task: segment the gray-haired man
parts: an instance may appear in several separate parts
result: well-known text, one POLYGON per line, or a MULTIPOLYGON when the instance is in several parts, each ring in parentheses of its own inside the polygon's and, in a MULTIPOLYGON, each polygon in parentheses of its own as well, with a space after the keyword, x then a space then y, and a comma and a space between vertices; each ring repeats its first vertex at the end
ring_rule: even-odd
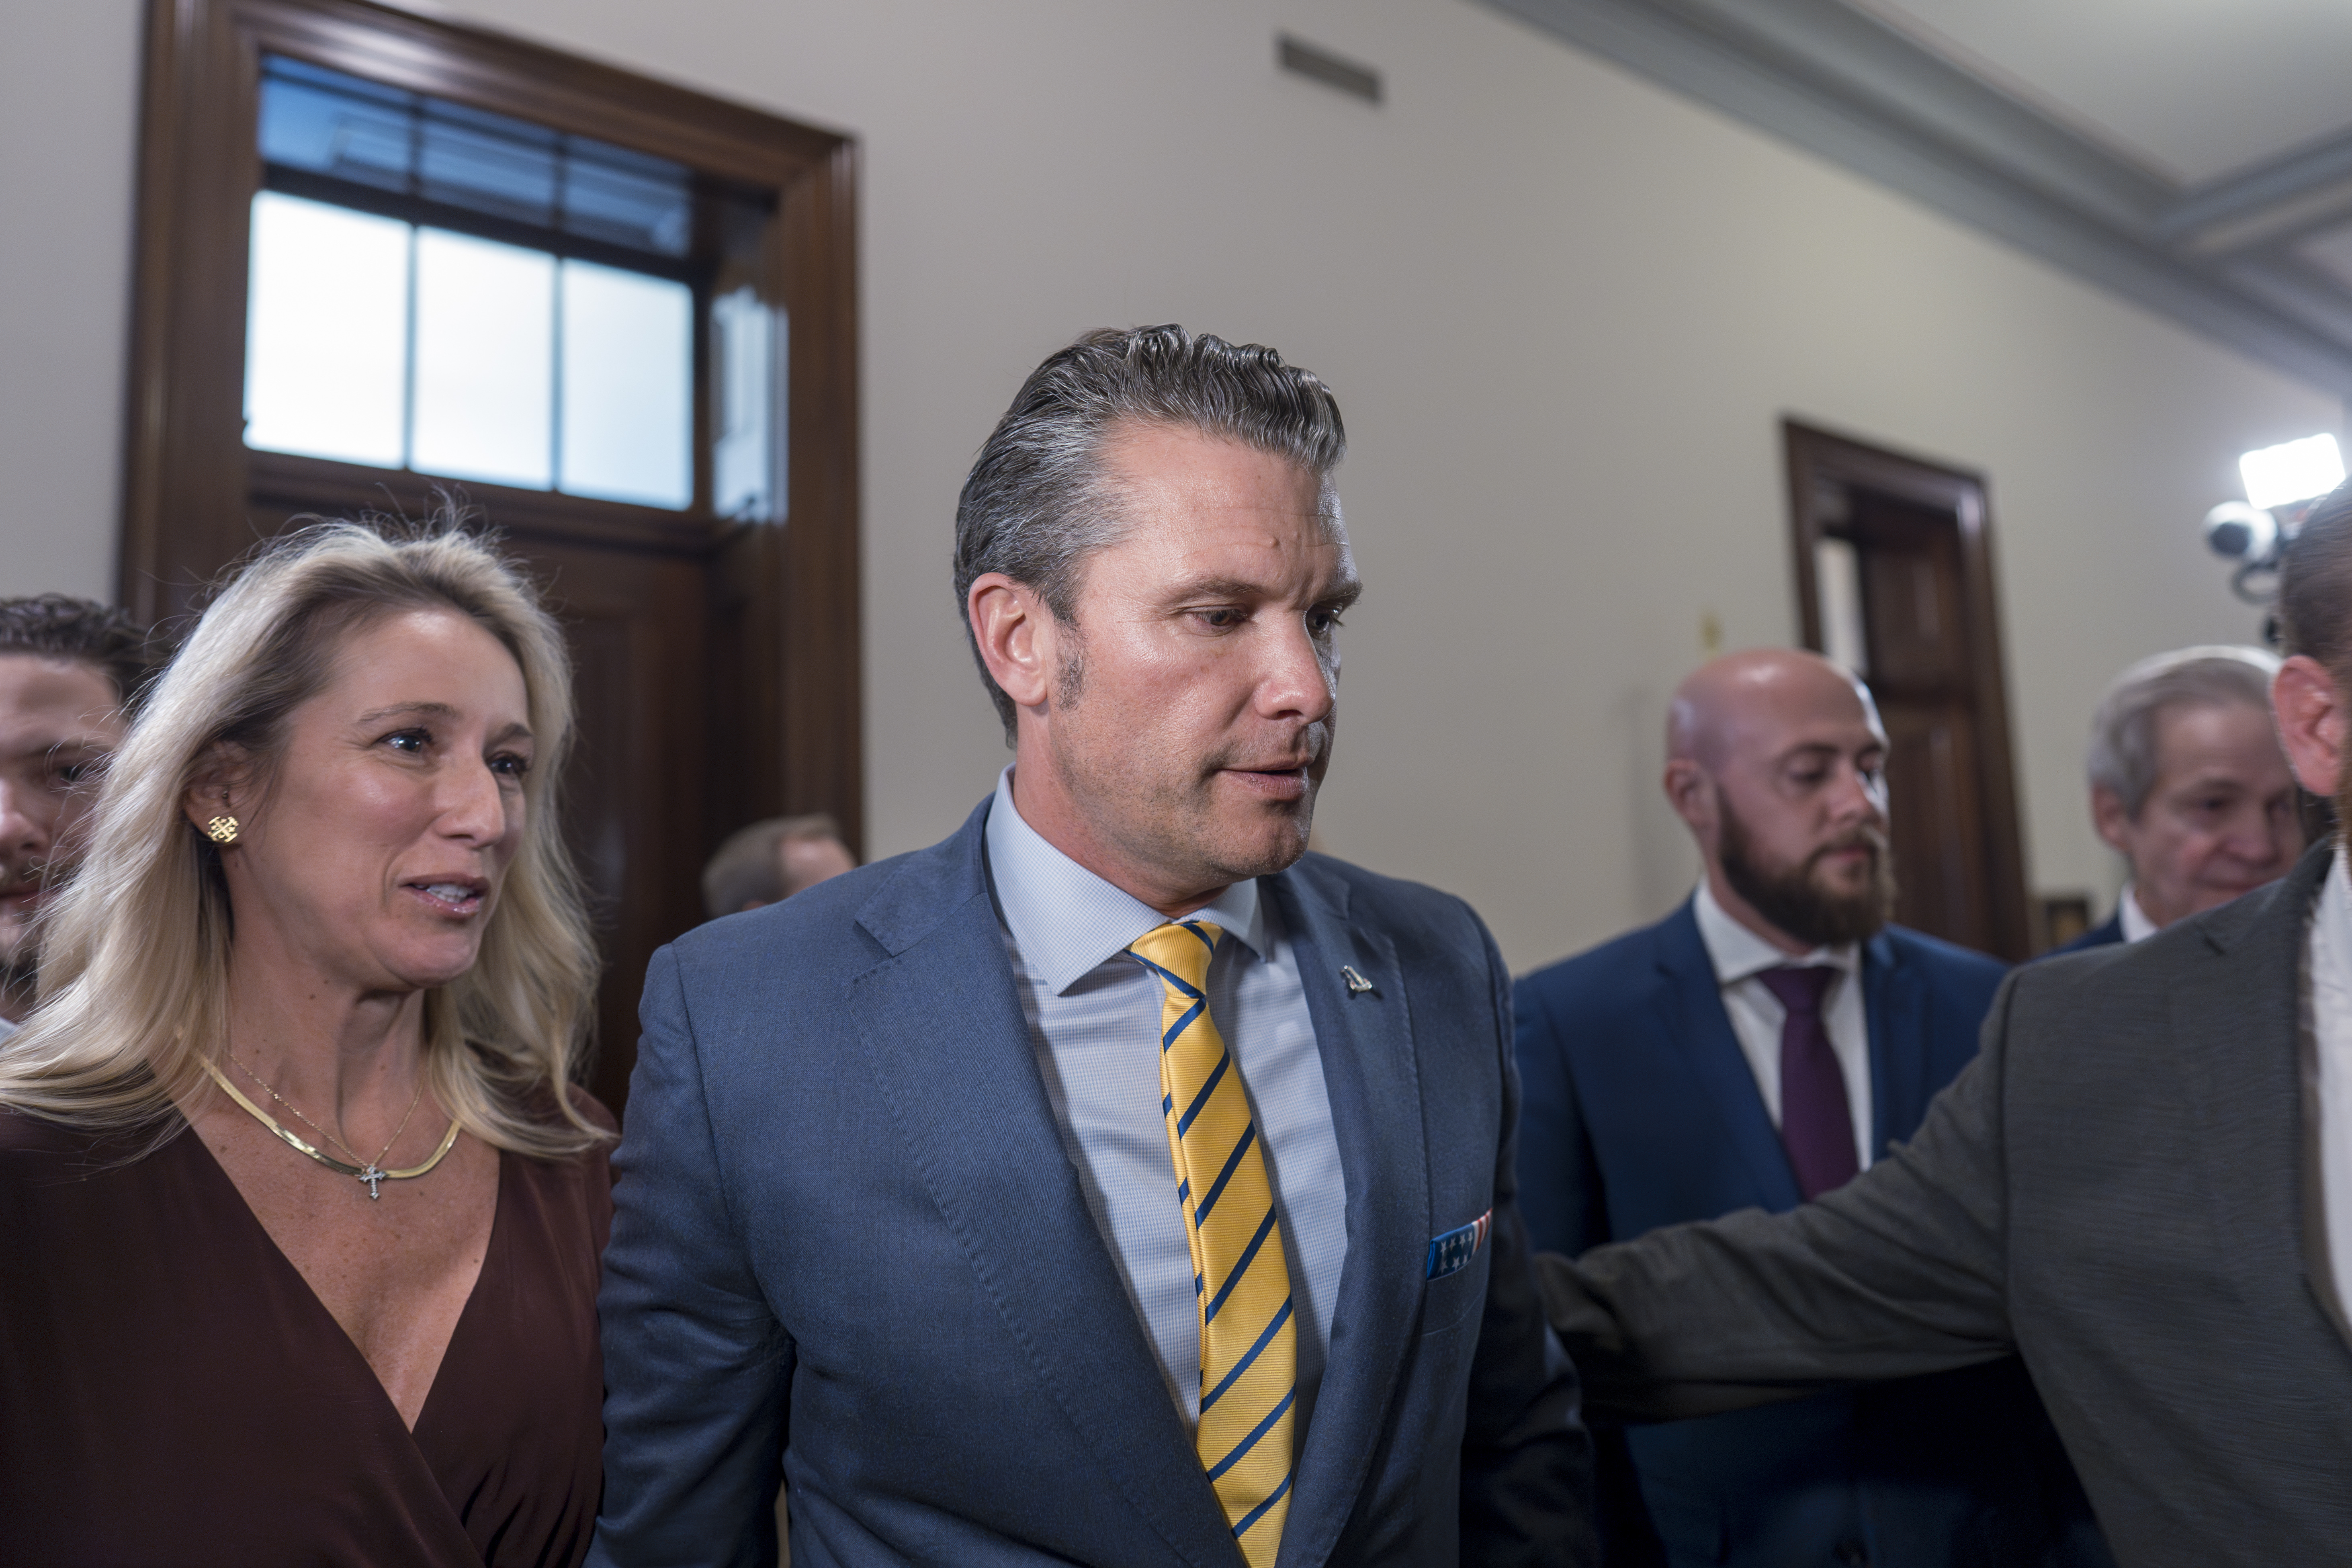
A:
POLYGON ((2102 838, 2126 858, 2130 871, 2113 917, 2061 949, 2066 951, 2140 940, 2177 920, 2230 901, 2285 874, 2305 846, 2297 791, 2270 712, 2270 687, 2280 665, 2275 656, 2254 647, 2201 645, 2160 654, 2130 666, 2109 688, 2095 714, 2088 764, 2093 819, 2102 838))
POLYGON ((608 1477, 596 1563, 751 1563, 769 1558, 780 1462, 796 1564, 1197 1565, 1587 1563, 1590 1445, 1577 1420, 1575 1375, 1541 1320, 1515 1194, 1509 973, 1475 914, 1457 900, 1305 852, 1317 793, 1332 758, 1339 616, 1359 590, 1331 479, 1345 441, 1329 390, 1270 351, 1162 327, 1091 334, 1039 366, 981 451, 959 506, 954 587, 1015 762, 956 836, 690 933, 653 961, 604 1286, 608 1477))

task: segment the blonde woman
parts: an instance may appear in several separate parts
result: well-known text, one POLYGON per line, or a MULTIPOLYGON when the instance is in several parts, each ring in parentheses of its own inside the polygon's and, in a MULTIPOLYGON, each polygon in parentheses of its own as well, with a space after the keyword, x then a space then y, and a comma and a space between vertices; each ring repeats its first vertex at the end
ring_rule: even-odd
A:
POLYGON ((0 1524, 9 1560, 45 1563, 562 1564, 585 1556, 600 1492, 601 1383, 593 1296, 610 1212, 606 1115, 567 1083, 593 987, 593 956, 552 815, 551 784, 572 723, 562 636, 524 581, 481 543, 452 531, 404 539, 331 523, 282 540, 236 574, 158 684, 100 795, 88 856, 47 931, 41 1006, 0 1052, 0 1524))

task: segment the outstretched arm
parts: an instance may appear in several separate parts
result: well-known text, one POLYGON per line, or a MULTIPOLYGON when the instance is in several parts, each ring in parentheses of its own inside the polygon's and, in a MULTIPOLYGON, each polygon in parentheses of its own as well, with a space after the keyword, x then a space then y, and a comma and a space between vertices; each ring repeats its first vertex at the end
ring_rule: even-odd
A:
POLYGON ((774 1506, 787 1428, 793 1349, 747 1266, 709 1120, 699 1056, 673 950, 665 948, 652 960, 641 1007, 642 1035, 627 1106, 625 1138, 615 1155, 615 1212, 600 1299, 606 1391, 605 1489, 591 1563, 600 1568, 689 1564, 763 1565, 776 1561, 774 1506))
POLYGON ((1674 1419, 1766 1403, 1825 1384, 1897 1378, 1990 1361, 2014 1349, 2007 1310, 2007 1186, 2002 1137, 2007 1033, 2016 983, 2013 975, 1996 999, 1977 1059, 1935 1100, 1917 1137, 1845 1186, 1782 1215, 1748 1209, 1708 1223, 1667 1227, 1631 1243, 1600 1247, 1575 1260, 1548 1254, 1537 1261, 1549 1319, 1581 1369, 1591 1406, 1635 1419, 1674 1419))

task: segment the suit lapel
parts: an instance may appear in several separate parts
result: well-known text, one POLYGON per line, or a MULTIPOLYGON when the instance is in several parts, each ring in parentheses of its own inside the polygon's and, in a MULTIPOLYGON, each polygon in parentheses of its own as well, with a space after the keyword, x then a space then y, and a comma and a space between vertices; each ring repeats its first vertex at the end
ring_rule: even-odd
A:
POLYGON ((1738 1150, 1754 1180, 1758 1204, 1775 1212, 1795 1207, 1802 1199, 1785 1150, 1767 1111, 1754 1073, 1732 1027, 1691 901, 1687 901, 1659 927, 1657 1016, 1660 1033, 1677 1049, 1713 1105, 1732 1144, 1738 1150))
POLYGON ((1927 1024, 1921 978, 1901 957, 1891 941, 1883 933, 1864 945, 1862 968, 1872 1089, 1872 1159, 1883 1155, 1897 1127, 1915 1130, 1924 1116, 1928 1054, 1921 1037, 1927 1024))
POLYGON ((1324 1071, 1347 1190, 1347 1256, 1337 1294, 1330 1351, 1298 1464, 1293 1502, 1278 1558, 1284 1567, 1325 1562, 1356 1504, 1418 1321, 1423 1286, 1422 1260, 1433 1232, 1420 1089, 1405 977, 1386 935, 1348 919, 1346 884, 1304 864, 1262 884, 1274 890, 1294 947, 1324 1071), (1338 977, 1341 964, 1350 965, 1374 987, 1365 994, 1344 991, 1338 977))
POLYGON ((2174 1046, 2202 1114, 2201 1161, 2215 1209, 2216 1233, 2245 1275, 2258 1281, 2299 1275, 2341 1338, 2346 1326, 2335 1305, 2323 1238, 2314 1250, 2314 1228, 2301 1223, 2305 1208, 2320 1202, 2320 1194, 2307 1189, 2302 1036, 2305 953, 2313 899, 2326 870, 2326 846, 2314 849, 2288 878, 2246 901, 2262 900, 2241 920, 2219 921, 2204 928, 2205 948, 2171 975, 2174 1046))
POLYGON ((1235 1557, 1229 1530, 1072 1168, 1042 1081, 982 864, 983 805, 956 838, 913 861, 860 911, 859 921, 891 955, 851 982, 846 998, 872 1069, 904 1137, 911 1163, 1033 1370, 1134 1509, 1183 1562, 1230 1568, 1235 1557))

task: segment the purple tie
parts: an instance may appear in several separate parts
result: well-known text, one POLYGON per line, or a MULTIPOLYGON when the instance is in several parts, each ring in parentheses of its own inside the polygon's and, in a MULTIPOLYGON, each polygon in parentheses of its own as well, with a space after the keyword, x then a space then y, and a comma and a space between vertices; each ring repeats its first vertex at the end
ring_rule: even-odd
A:
POLYGON ((1808 1201, 1853 1179, 1859 1168, 1850 1107, 1842 1068, 1830 1041, 1822 1013, 1823 997, 1842 972, 1831 966, 1774 968, 1758 976, 1785 1007, 1780 1050, 1781 1138, 1803 1195, 1808 1201))

